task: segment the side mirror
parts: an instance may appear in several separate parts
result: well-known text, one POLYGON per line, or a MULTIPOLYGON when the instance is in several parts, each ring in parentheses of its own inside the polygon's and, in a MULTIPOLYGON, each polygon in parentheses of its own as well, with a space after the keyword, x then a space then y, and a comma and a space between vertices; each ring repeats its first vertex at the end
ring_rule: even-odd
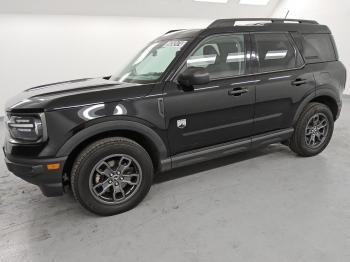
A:
POLYGON ((210 81, 210 76, 208 71, 204 68, 187 68, 185 71, 178 76, 178 81, 180 85, 184 91, 192 91, 194 85, 199 85, 208 84, 210 81))

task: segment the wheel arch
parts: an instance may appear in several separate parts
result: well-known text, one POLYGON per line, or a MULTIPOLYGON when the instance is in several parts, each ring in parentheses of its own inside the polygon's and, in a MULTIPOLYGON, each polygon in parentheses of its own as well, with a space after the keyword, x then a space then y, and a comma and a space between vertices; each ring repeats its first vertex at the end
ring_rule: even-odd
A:
POLYGON ((337 103, 335 99, 329 96, 325 95, 320 95, 322 96, 318 96, 311 100, 310 102, 316 102, 327 105, 330 109, 332 112, 333 117, 334 121, 337 119, 338 113, 339 108, 337 103))
POLYGON ((64 173, 69 173, 74 161, 78 155, 86 146, 99 139, 108 137, 117 136, 125 137, 135 141, 145 148, 145 149, 149 154, 152 160, 155 170, 160 170, 161 160, 166 159, 168 153, 166 145, 160 136, 153 130, 149 127, 143 124, 137 122, 124 120, 116 120, 112 121, 108 121, 90 126, 82 130, 70 138, 60 149, 57 154, 57 156, 68 156, 64 168, 64 173))
POLYGON ((312 102, 316 102, 324 104, 328 106, 332 112, 333 117, 334 121, 338 118, 339 112, 339 107, 340 99, 333 93, 335 92, 326 91, 322 91, 324 92, 317 92, 316 95, 313 93, 306 97, 299 106, 294 116, 293 121, 293 125, 296 123, 300 116, 306 105, 312 102))

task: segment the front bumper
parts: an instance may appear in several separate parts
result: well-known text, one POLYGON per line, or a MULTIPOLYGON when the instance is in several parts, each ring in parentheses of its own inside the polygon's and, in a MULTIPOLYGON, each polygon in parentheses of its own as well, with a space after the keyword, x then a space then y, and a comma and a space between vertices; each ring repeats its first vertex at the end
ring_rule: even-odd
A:
POLYGON ((63 177, 63 169, 66 157, 61 158, 47 159, 23 159, 15 158, 9 155, 5 155, 5 160, 8 170, 17 176, 26 181, 33 184, 38 185, 44 195, 48 197, 54 196, 58 196, 63 194, 63 177), (60 163, 60 168, 56 170, 49 170, 46 166, 50 163, 60 163))

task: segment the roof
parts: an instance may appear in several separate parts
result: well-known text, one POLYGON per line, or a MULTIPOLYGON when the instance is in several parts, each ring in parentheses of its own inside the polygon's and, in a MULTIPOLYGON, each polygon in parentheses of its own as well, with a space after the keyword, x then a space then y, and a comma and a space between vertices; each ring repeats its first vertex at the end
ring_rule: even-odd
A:
POLYGON ((317 24, 319 23, 314 20, 293 19, 269 18, 236 18, 232 19, 220 19, 216 20, 211 24, 207 28, 220 27, 233 26, 238 22, 260 22, 256 25, 261 25, 261 22, 269 22, 275 24, 283 24, 287 23, 302 24, 317 24))
POLYGON ((207 31, 233 31, 237 32, 270 31, 296 31, 302 33, 330 33, 328 26, 318 24, 316 21, 312 20, 289 19, 271 18, 241 18, 239 19, 220 19, 215 21, 207 27, 207 31), (237 21, 238 22, 256 22, 251 24, 245 25, 238 25, 237 21))
POLYGON ((327 26, 318 24, 316 21, 312 20, 287 19, 273 18, 240 18, 238 19, 222 19, 216 20, 212 23, 205 29, 195 29, 187 30, 181 29, 168 31, 154 41, 164 40, 181 39, 186 39, 194 38, 198 36, 202 36, 204 37, 209 35, 221 33, 258 32, 299 32, 303 34, 308 33, 332 33, 327 26), (251 22, 250 24, 242 25, 238 25, 237 21, 238 22, 251 22))

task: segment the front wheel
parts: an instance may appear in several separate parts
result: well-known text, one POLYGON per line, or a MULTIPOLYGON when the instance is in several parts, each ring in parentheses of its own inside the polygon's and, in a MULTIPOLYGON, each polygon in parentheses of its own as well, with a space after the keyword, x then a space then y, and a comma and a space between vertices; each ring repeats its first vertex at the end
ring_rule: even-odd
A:
POLYGON ((148 192, 151 186, 153 178, 153 166, 150 156, 144 148, 132 140, 120 137, 114 137, 99 140, 93 143, 83 150, 77 158, 72 168, 71 181, 72 189, 75 197, 85 208, 94 213, 100 215, 113 215, 124 212, 131 209, 141 202, 148 192))
POLYGON ((296 124, 295 130, 293 135, 289 143, 290 148, 296 153, 301 156, 307 157, 316 155, 322 152, 327 146, 332 136, 334 127, 334 121, 332 113, 330 109, 326 105, 319 103, 310 103, 305 108, 296 124))

